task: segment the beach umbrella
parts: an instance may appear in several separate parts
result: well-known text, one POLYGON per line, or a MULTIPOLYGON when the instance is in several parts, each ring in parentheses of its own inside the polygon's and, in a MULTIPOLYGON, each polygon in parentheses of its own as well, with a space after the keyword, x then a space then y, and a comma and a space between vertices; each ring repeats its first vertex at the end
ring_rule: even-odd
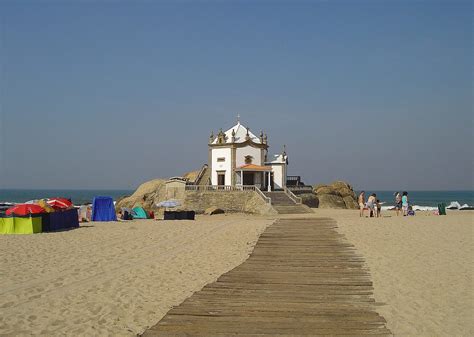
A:
POLYGON ((72 206, 72 202, 67 199, 63 198, 51 198, 46 201, 48 205, 49 205, 54 208, 59 209, 66 209, 71 207, 72 206))
POLYGON ((24 215, 45 213, 45 209, 42 207, 38 205, 32 204, 18 204, 6 210, 6 215, 24 215))
POLYGON ((180 206, 180 202, 175 200, 165 200, 167 201, 163 201, 155 205, 158 207, 162 207, 171 208, 175 207, 180 206))
POLYGON ((43 199, 38 201, 37 205, 41 206, 47 213, 50 213, 55 212, 55 209, 46 202, 47 201, 43 199))

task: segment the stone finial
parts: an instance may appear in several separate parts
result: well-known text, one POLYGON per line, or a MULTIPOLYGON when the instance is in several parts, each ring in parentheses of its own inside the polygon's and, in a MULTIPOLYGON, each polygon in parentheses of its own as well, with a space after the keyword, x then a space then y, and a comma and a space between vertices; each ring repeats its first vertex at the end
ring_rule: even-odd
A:
POLYGON ((217 143, 219 144, 223 144, 227 142, 227 137, 224 132, 223 132, 221 128, 217 136, 217 143))
POLYGON ((209 138, 209 143, 212 143, 213 142, 215 137, 214 138, 214 134, 212 130, 209 138))
POLYGON ((265 143, 266 145, 267 141, 267 134, 265 133, 263 137, 263 143, 265 143))
POLYGON ((236 134, 234 129, 232 129, 232 135, 231 133, 232 137, 231 138, 231 142, 234 143, 235 141, 235 134, 236 134))
POLYGON ((287 144, 283 145, 283 150, 282 155, 285 156, 287 155, 286 150, 286 145, 287 144))
POLYGON ((250 139, 249 128, 247 128, 246 133, 246 140, 249 140, 250 139))

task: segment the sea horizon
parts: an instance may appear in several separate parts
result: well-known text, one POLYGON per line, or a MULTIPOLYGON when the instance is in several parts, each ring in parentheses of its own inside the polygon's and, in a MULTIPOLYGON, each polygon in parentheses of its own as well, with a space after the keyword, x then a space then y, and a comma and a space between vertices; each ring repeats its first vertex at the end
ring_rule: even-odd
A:
MULTIPOLYGON (((63 197, 70 198, 74 204, 83 204, 92 202, 93 197, 106 195, 111 197, 115 200, 125 196, 130 196, 137 189, 69 189, 65 188, 51 189, 43 189, 7 188, 9 189, 0 189, 0 203, 19 203, 37 199, 55 197, 63 197)), ((474 206, 474 190, 467 190, 408 190, 409 199, 413 205, 424 207, 436 207, 438 203, 444 203, 448 205, 454 201, 462 205, 466 204, 470 206, 474 206)), ((375 190, 365 189, 366 193, 376 193, 378 198, 386 207, 390 207, 394 201, 394 194, 395 190, 375 190)))

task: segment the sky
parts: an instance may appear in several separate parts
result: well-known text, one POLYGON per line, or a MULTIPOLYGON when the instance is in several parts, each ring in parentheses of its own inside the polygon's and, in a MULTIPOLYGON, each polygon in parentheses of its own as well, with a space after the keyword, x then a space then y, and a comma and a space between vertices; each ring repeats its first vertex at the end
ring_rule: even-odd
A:
POLYGON ((358 190, 441 190, 474 189, 472 1, 209 1, 7 1, 0 1, 0 188, 27 188, 133 189, 146 180, 176 176, 199 168, 207 162, 209 132, 232 127, 240 113, 241 122, 257 134, 263 129, 268 135, 270 154, 279 153, 285 143, 289 157, 289 175, 300 175, 306 184, 327 183, 337 179, 349 181, 358 190))

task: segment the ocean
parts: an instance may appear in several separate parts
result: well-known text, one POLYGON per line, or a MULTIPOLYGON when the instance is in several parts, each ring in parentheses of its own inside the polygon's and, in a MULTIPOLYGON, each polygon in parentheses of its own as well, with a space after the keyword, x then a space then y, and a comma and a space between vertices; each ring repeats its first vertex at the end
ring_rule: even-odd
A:
MULTIPOLYGON (((435 209, 439 203, 445 203, 446 206, 459 204, 458 207, 466 204, 470 206, 474 206, 474 191, 407 191, 408 193, 409 203, 419 209, 427 209, 425 210, 435 209)), ((383 204, 387 208, 395 206, 395 200, 394 191, 370 191, 366 190, 366 197, 373 193, 376 193, 377 197, 383 204)), ((398 191, 401 193, 404 191, 398 191)))
POLYGON ((110 196, 115 200, 121 197, 131 195, 135 190, 93 190, 71 189, 0 189, 0 203, 10 202, 11 203, 19 203, 31 200, 44 198, 59 197, 70 198, 74 204, 79 205, 92 202, 94 196, 110 196))
MULTIPOLYGON (((16 203, 25 202, 29 200, 53 197, 60 197, 71 198, 74 204, 78 205, 91 202, 94 196, 110 196, 115 200, 121 197, 130 195, 135 191, 131 190, 71 190, 62 189, 64 190, 6 189, 0 189, 0 203, 9 202, 16 203)), ((409 200, 412 205, 416 205, 422 207, 432 208, 443 202, 447 205, 454 203, 458 203, 462 205, 466 204, 470 206, 474 206, 474 191, 408 191, 409 200)), ((394 202, 394 198, 393 191, 366 191, 366 194, 371 193, 376 193, 378 198, 383 202, 385 207, 393 206, 394 202)))

